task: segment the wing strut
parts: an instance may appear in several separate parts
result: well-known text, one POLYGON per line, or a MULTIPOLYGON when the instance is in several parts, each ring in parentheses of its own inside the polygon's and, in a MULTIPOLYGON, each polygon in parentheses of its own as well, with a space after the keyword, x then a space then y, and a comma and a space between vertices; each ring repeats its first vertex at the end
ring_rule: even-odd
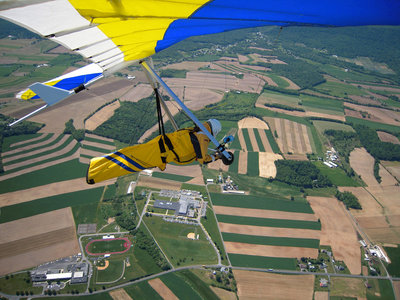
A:
POLYGON ((224 145, 220 144, 208 130, 204 126, 190 110, 186 106, 178 97, 150 66, 145 61, 141 61, 140 63, 145 71, 145 73, 151 76, 150 82, 156 81, 162 86, 163 86, 168 93, 178 104, 187 115, 207 136, 217 148, 218 151, 223 154, 228 161, 233 161, 233 156, 229 153, 225 149, 224 145))

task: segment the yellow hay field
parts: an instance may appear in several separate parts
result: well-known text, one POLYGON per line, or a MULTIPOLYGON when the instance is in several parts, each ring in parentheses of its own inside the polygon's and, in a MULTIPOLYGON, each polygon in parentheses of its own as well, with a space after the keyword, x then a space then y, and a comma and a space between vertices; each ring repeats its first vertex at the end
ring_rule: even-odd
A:
POLYGON ((120 102, 116 101, 104 107, 93 115, 88 119, 85 122, 85 129, 90 130, 94 130, 100 125, 104 122, 108 120, 114 113, 115 110, 120 107, 120 102))
POLYGON ((373 170, 374 164, 374 158, 363 148, 355 148, 350 154, 350 158, 349 158, 351 166, 358 175, 360 175, 362 180, 369 186, 375 186, 379 185, 374 176, 373 170))
POLYGON ((239 122, 238 120, 238 127, 239 129, 246 128, 252 128, 269 129, 268 124, 266 123, 262 120, 258 118, 254 117, 247 117, 243 119, 242 118, 239 122))
POLYGON ((230 215, 239 216, 243 216, 261 218, 285 219, 290 220, 299 220, 314 221, 318 221, 314 214, 300 213, 279 211, 260 209, 241 208, 235 207, 222 206, 218 206, 214 205, 213 208, 215 213, 218 214, 230 215))
POLYGON ((237 297, 235 293, 221 288, 210 286, 211 290, 217 295, 219 299, 224 300, 237 300, 237 297))
POLYGON ((277 172, 276 167, 274 162, 277 160, 282 159, 282 155, 278 154, 263 152, 259 152, 259 176, 267 178, 271 177, 275 177, 277 172))
POLYGON ((150 285, 163 299, 168 300, 178 300, 178 296, 177 298, 174 293, 158 278, 150 280, 148 282, 150 285))
POLYGON ((114 299, 112 300, 132 300, 132 299, 126 291, 122 288, 120 289, 114 290, 110 292, 109 291, 109 295, 114 299))
POLYGON ((219 225, 221 232, 235 233, 240 234, 252 235, 261 236, 280 237, 299 238, 320 239, 321 235, 321 231, 317 230, 306 229, 290 228, 284 228, 266 227, 247 225, 241 225, 228 223, 224 223, 220 222, 219 225))
POLYGON ((181 186, 181 183, 176 181, 148 176, 140 176, 139 179, 137 186, 144 186, 152 188, 162 189, 179 190, 180 190, 181 186))
POLYGON ((246 151, 241 151, 239 152, 239 156, 238 173, 241 174, 246 174, 247 172, 247 158, 248 156, 246 151))
POLYGON ((273 300, 294 299, 312 299, 314 288, 314 275, 288 275, 264 273, 251 271, 239 270, 233 270, 234 276, 237 282, 238 292, 239 299, 269 299, 273 300))
POLYGON ((321 221, 321 234, 320 245, 330 245, 332 248, 334 256, 338 260, 344 261, 352 274, 359 274, 361 271, 361 260, 360 245, 357 238, 357 233, 354 228, 350 217, 348 216, 342 203, 340 203, 335 198, 315 197, 308 197, 311 206, 316 215, 321 221))
POLYGON ((224 242, 226 251, 229 253, 260 256, 270 257, 293 258, 309 257, 314 258, 318 258, 318 249, 313 248, 293 247, 276 246, 264 245, 251 244, 235 242, 224 242))

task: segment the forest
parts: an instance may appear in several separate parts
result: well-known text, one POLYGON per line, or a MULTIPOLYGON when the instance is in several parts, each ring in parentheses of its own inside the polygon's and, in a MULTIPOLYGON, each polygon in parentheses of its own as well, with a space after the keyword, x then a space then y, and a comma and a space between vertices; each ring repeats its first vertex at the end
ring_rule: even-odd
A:
POLYGON ((350 192, 344 191, 346 192, 343 192, 337 191, 335 196, 338 200, 343 202, 348 210, 349 208, 358 209, 362 209, 361 205, 358 200, 357 197, 350 192))
POLYGON ((366 149, 375 159, 379 160, 400 161, 400 145, 387 142, 382 142, 379 138, 376 131, 366 126, 358 125, 353 127, 356 131, 359 139, 361 143, 366 149))
POLYGON ((276 160, 275 163, 277 169, 276 180, 301 187, 308 188, 314 188, 327 187, 332 186, 331 181, 325 176, 321 174, 319 169, 314 165, 307 161, 280 160, 276 160))

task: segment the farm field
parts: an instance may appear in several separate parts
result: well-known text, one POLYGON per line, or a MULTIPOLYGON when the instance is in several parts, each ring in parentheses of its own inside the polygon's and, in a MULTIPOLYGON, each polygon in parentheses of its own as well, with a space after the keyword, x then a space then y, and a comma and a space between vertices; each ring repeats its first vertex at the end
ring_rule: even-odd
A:
POLYGON ((162 218, 156 217, 147 217, 144 221, 160 246, 166 254, 169 260, 176 266, 182 265, 203 264, 211 264, 216 262, 217 258, 214 249, 207 240, 205 235, 199 226, 190 225, 168 222, 164 221, 162 218), (199 235, 199 240, 194 240, 188 239, 187 236, 191 232, 199 235))
POLYGON ((352 224, 351 218, 347 215, 343 204, 338 202, 335 198, 313 197, 307 197, 316 216, 320 219, 321 225, 321 234, 320 245, 330 245, 332 248, 333 254, 337 260, 344 261, 352 274, 359 274, 361 271, 361 258, 360 245, 357 238, 357 233, 352 224), (336 238, 340 235, 340 239, 336 238))
POLYGON ((308 133, 307 127, 306 125, 294 122, 287 119, 276 118, 272 118, 268 117, 266 119, 272 130, 275 136, 279 147, 284 155, 284 156, 292 154, 296 155, 297 154, 304 155, 307 153, 312 153, 315 146, 312 143, 308 133))
POLYGON ((236 279, 238 287, 238 294, 239 298, 264 299, 312 299, 314 287, 314 275, 290 275, 272 274, 248 271, 235 270, 234 275, 236 279), (268 290, 268 294, 264 292, 268 290))
POLYGON ((75 225, 72 211, 69 207, 62 209, 56 210, 46 213, 1 224, 2 239, 0 245, 2 255, 0 259, 0 274, 3 275, 33 267, 48 261, 76 254, 80 251, 79 248, 75 230, 75 225))

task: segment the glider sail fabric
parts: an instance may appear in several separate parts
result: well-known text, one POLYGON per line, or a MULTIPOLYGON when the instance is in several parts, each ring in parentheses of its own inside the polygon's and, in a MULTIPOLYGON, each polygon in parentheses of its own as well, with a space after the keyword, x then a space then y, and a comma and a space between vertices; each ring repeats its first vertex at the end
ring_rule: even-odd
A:
MULTIPOLYGON (((191 36, 208 34, 243 28, 272 25, 285 26, 351 26, 374 25, 400 25, 400 0, 232 0, 68 0, 15 0, 13 1, 0 1, 0 17, 20 25, 77 53, 93 63, 91 67, 78 74, 69 75, 51 80, 44 84, 63 89, 70 90, 99 78, 101 74, 107 72, 111 73, 137 61, 144 59, 178 42, 191 36)), ((33 91, 29 90, 18 95, 23 99, 29 99, 37 97, 33 91)))

